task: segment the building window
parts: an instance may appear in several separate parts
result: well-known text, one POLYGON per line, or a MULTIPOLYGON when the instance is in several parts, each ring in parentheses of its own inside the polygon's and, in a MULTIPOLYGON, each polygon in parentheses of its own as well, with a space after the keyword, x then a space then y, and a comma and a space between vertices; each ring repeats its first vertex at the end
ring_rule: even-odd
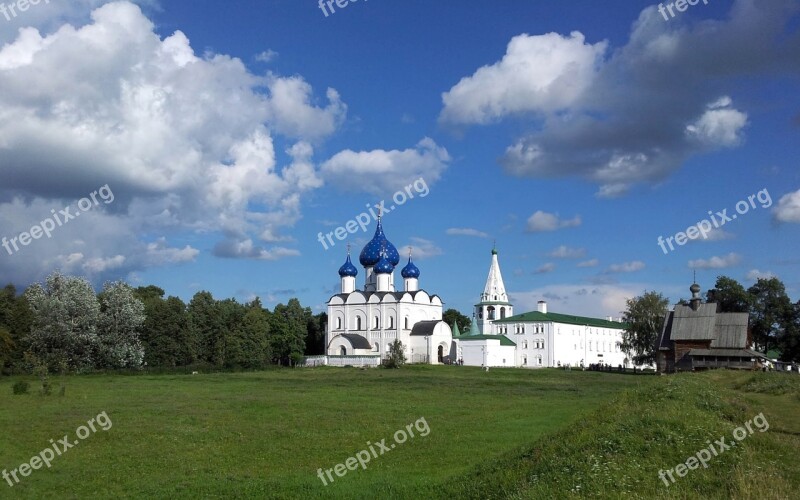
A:
POLYGON ((389 318, 389 329, 394 329, 394 318, 395 317, 391 316, 389 318))
POLYGON ((522 347, 523 349, 527 349, 528 347, 528 345, 527 341, 523 341, 522 347))
POLYGON ((541 356, 538 356, 537 359, 537 364, 538 366, 542 366, 542 360, 541 356))
POLYGON ((337 330, 341 330, 342 328, 342 319, 341 317, 337 317, 336 328, 337 330))
POLYGON ((505 307, 501 307, 500 312, 500 317, 501 319, 505 319, 506 315, 506 311, 505 307))
POLYGON ((409 318, 406 316, 404 320, 404 327, 407 331, 409 328, 409 318))
POLYGON ((590 351, 594 350, 592 348, 592 341, 589 341, 588 344, 588 350, 590 351))
POLYGON ((523 356, 523 363, 521 363, 525 366, 527 366, 528 362, 527 361, 527 356, 523 356))
POLYGON ((346 348, 345 346, 341 346, 340 349, 340 355, 342 356, 346 356, 347 354, 346 348))
POLYGON ((361 330, 362 328, 362 320, 360 316, 357 316, 356 319, 356 330, 361 330))
POLYGON ((488 320, 494 320, 495 318, 495 310, 493 306, 489 306, 488 311, 487 309, 488 315, 488 320))

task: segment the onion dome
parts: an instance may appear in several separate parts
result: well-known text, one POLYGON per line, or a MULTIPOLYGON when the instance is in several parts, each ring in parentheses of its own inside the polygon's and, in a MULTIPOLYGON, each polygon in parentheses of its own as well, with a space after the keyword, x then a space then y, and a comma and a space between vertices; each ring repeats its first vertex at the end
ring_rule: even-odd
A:
POLYGON ((381 259, 381 254, 385 251, 388 261, 393 267, 398 265, 400 260, 399 254, 396 248, 386 237, 383 230, 381 220, 379 217, 374 237, 363 249, 360 255, 360 264, 365 267, 375 266, 381 259))
POLYGON ((408 264, 402 269, 401 274, 403 278, 414 278, 418 279, 420 275, 420 270, 412 263, 410 255, 409 257, 408 264))
POLYGON ((385 252, 381 255, 380 259, 375 266, 374 270, 376 274, 390 274, 394 271, 394 267, 388 259, 385 252))
POLYGON ((340 277, 356 277, 358 273, 357 268, 353 265, 351 261, 350 254, 348 253, 347 259, 345 263, 341 266, 338 272, 340 277))

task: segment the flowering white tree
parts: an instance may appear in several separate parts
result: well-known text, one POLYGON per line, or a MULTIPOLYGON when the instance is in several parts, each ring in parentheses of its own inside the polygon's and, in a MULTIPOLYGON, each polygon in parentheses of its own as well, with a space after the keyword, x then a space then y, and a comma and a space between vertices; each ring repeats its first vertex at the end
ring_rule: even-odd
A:
POLYGON ((101 311, 99 316, 98 329, 99 350, 96 362, 100 367, 117 368, 138 368, 142 366, 144 355, 144 351, 140 338, 141 329, 145 321, 144 304, 134 296, 134 290, 126 283, 118 281, 112 283, 108 282, 104 284, 104 288, 99 298, 101 311))
POLYGON ((93 367, 98 343, 97 326, 100 309, 99 303, 91 284, 84 278, 65 276, 55 271, 46 280, 44 286, 36 282, 24 292, 34 316, 31 332, 25 339, 28 350, 54 370, 68 369, 80 371, 93 367))

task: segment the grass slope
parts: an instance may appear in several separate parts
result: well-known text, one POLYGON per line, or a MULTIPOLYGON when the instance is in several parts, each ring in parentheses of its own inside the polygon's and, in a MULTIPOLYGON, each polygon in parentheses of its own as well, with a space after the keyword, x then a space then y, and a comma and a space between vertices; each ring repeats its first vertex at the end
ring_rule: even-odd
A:
POLYGON ((487 373, 475 368, 414 366, 398 370, 319 369, 270 371, 255 373, 194 375, 85 376, 65 378, 66 396, 12 395, 11 386, 18 378, 0 381, 0 470, 15 468, 66 434, 74 437, 76 428, 104 410, 114 424, 109 431, 95 433, 54 461, 50 469, 36 470, 12 488, 0 482, 0 497, 29 498, 99 498, 122 497, 151 498, 336 498, 417 497, 427 491, 436 496, 449 497, 449 491, 458 486, 453 478, 473 479, 468 473, 501 460, 559 429, 575 429, 591 413, 625 389, 650 386, 658 381, 656 377, 547 370, 493 370, 487 373), (317 476, 317 468, 331 468, 384 437, 391 443, 393 433, 424 416, 431 430, 427 437, 416 437, 372 461, 366 470, 353 470, 326 487, 317 476))

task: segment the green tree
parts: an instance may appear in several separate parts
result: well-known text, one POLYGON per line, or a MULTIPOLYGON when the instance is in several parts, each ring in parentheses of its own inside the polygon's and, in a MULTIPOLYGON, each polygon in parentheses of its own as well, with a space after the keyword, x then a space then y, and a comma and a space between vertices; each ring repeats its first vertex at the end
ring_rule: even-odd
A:
POLYGON ((144 351, 140 338, 140 333, 145 321, 144 305, 135 295, 133 288, 121 281, 105 283, 104 288, 99 296, 100 308, 100 313, 98 321, 98 329, 99 351, 96 363, 100 366, 108 368, 139 368, 143 365, 144 351))
POLYGON ((296 359, 305 352, 305 341, 308 335, 307 326, 308 320, 312 315, 310 308, 302 308, 298 299, 292 297, 286 305, 278 304, 273 312, 271 324, 273 355, 280 364, 290 365, 293 359, 296 359))
POLYGON ((756 348, 766 353, 773 348, 778 347, 779 339, 791 332, 794 315, 794 307, 786 293, 784 284, 777 278, 765 279, 761 278, 747 291, 751 298, 750 324, 756 348))
POLYGON ((270 330, 269 313, 262 307, 261 300, 257 298, 244 306, 244 314, 231 341, 236 345, 230 351, 228 362, 230 366, 235 366, 245 368, 261 368, 269 364, 272 359, 272 347, 269 336, 270 330))
POLYGON ((708 291, 706 295, 708 303, 716 303, 718 312, 728 313, 729 312, 749 312, 751 297, 743 286, 739 282, 732 278, 725 276, 719 276, 716 281, 715 288, 708 291))
POLYGON ((400 340, 396 338, 389 346, 389 352, 384 365, 388 368, 399 368, 405 364, 407 360, 405 354, 404 346, 400 340))
POLYGON ((223 324, 218 305, 211 293, 204 291, 196 293, 188 305, 188 312, 193 336, 197 343, 198 361, 209 363, 216 366, 221 366, 224 362, 224 353, 223 324))
POLYGON ((788 317, 782 318, 782 322, 784 326, 783 331, 778 340, 778 346, 781 351, 781 361, 800 361, 800 301, 787 310, 788 317))
POLYGON ((94 367, 98 346, 97 325, 100 312, 100 306, 96 295, 87 279, 62 275, 57 271, 48 276, 44 285, 34 284, 26 290, 25 294, 33 314, 33 323, 31 331, 25 340, 26 347, 35 356, 40 359, 53 371, 59 371, 64 368, 79 371, 86 370, 94 367))
POLYGON ((647 292, 643 295, 626 301, 627 309, 623 316, 623 320, 628 326, 622 335, 623 339, 620 346, 623 351, 637 364, 647 364, 655 362, 656 354, 655 343, 661 331, 665 314, 668 309, 669 301, 662 294, 655 292, 647 292))
POLYGON ((327 313, 323 312, 309 318, 307 322, 307 332, 305 352, 306 356, 320 355, 324 355, 326 351, 325 336, 325 330, 328 319, 327 313))
POLYGON ((462 333, 470 330, 471 319, 468 317, 462 314, 457 310, 452 308, 448 308, 444 313, 442 318, 444 322, 451 326, 455 323, 457 324, 459 329, 462 333))

